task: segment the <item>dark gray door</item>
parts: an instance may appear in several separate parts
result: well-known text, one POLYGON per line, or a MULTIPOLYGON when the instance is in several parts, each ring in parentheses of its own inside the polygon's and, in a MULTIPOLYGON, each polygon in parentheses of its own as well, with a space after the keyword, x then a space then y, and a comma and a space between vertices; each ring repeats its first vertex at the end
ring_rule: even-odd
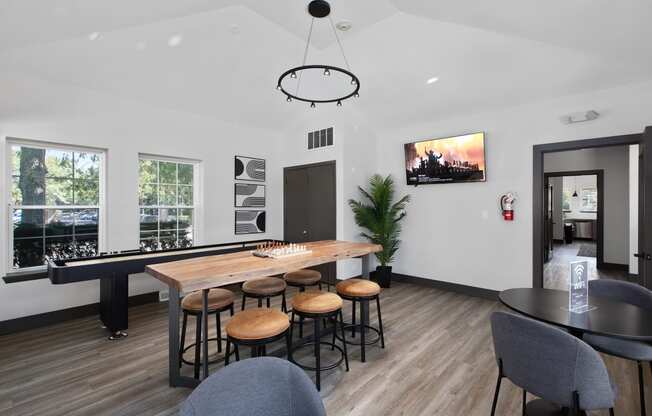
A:
POLYGON ((652 127, 648 127, 645 131, 644 138, 640 144, 639 165, 639 245, 637 256, 639 260, 639 282, 649 289, 652 289, 652 165, 652 131, 652 127))
MULTIPOLYGON (((284 168, 284 240, 292 242, 304 242, 336 239, 336 196, 335 173, 335 161, 309 165, 284 168)), ((320 271, 324 280, 328 282, 335 282, 336 274, 335 263, 315 267, 314 269, 320 271)))

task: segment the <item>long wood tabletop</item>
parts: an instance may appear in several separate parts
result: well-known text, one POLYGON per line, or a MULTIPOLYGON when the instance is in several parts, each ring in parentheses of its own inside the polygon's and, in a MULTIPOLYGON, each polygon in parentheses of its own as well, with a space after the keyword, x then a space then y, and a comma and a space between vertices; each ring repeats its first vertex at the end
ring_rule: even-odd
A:
POLYGON ((374 244, 331 240, 306 243, 307 249, 313 252, 280 259, 256 257, 249 251, 201 257, 173 262, 150 265, 146 267, 145 271, 168 285, 187 292, 243 282, 252 279, 266 277, 335 261, 363 256, 382 250, 382 246, 374 244))
MULTIPOLYGON (((148 265, 145 271, 168 285, 169 289, 168 317, 169 333, 168 355, 169 359, 169 381, 171 386, 196 387, 200 381, 180 374, 179 340, 180 291, 188 292, 200 289, 202 293, 201 336, 201 364, 204 380, 208 375, 208 291, 212 288, 270 276, 345 259, 358 258, 362 259, 361 272, 363 278, 369 278, 370 255, 383 249, 380 245, 342 241, 329 240, 308 243, 304 243, 310 252, 286 258, 263 258, 254 256, 251 251, 247 251, 189 259, 166 263, 148 265)), ((368 320, 368 305, 361 301, 360 316, 368 320)))

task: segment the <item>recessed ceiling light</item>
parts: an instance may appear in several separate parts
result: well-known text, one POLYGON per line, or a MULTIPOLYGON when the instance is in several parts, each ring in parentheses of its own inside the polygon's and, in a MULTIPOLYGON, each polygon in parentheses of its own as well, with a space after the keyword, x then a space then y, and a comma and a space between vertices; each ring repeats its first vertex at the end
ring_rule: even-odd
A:
POLYGON ((437 77, 432 77, 427 80, 427 84, 431 84, 435 83, 439 81, 439 78, 437 77))
POLYGON ((171 36, 168 40, 168 46, 171 47, 176 47, 180 45, 183 39, 183 37, 179 34, 178 34, 171 36))
POLYGON ((101 34, 98 32, 93 32, 88 35, 88 39, 91 41, 93 41, 101 39, 101 34))
POLYGON ((352 23, 349 21, 341 21, 335 24, 337 29, 344 32, 350 30, 352 27, 352 23))

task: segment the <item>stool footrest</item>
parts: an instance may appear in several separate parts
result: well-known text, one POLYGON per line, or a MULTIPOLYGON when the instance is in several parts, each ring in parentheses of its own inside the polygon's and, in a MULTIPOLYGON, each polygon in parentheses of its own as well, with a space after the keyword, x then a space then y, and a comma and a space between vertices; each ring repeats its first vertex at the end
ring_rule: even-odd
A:
MULTIPOLYGON (((340 357, 335 363, 319 367, 321 371, 333 369, 339 367, 344 360, 344 352, 341 347, 330 342, 323 341, 319 341, 319 345, 324 345, 329 347, 337 349, 340 353, 340 357)), ((317 368, 299 363, 295 360, 294 355, 295 352, 306 347, 313 346, 313 348, 315 344, 314 340, 309 342, 306 342, 299 346, 293 348, 292 353, 289 358, 289 361, 305 370, 312 371, 317 371, 317 368)))
MULTIPOLYGON (((184 349, 181 355, 181 361, 182 363, 190 366, 194 366, 195 365, 194 361, 189 361, 183 358, 183 355, 190 349, 195 347, 196 343, 193 343, 184 348, 184 349)), ((221 358, 216 358, 212 360, 209 360, 209 364, 213 364, 218 362, 221 361, 221 358)), ((215 337, 213 338, 209 338, 208 340, 209 342, 218 340, 219 339, 215 337)))
MULTIPOLYGON (((380 335, 380 331, 376 328, 372 326, 368 325, 364 325, 364 329, 365 328, 371 331, 375 332, 375 337, 369 340, 365 339, 365 345, 373 345, 379 342, 381 338, 380 335)), ((359 337, 355 338, 347 337, 345 342, 350 345, 361 345, 361 338, 359 337)), ((349 331, 354 328, 359 336, 359 332, 360 324, 346 324, 345 322, 344 327, 345 331, 349 331)), ((335 337, 340 341, 342 341, 340 334, 336 332, 335 337)))

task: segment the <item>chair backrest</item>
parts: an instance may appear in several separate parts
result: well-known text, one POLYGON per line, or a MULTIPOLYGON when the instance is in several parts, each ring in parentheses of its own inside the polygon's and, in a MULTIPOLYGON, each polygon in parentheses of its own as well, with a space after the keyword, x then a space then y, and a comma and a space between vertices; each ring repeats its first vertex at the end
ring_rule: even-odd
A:
POLYGON ((579 393, 580 406, 582 410, 613 408, 615 398, 604 362, 596 351, 587 344, 573 336, 555 327, 527 318, 504 312, 494 312, 491 317, 491 321, 495 352, 497 360, 502 367, 502 374, 518 386, 537 396, 565 407, 573 407, 573 392, 579 393))
POLYGON ((635 305, 639 307, 652 310, 652 291, 644 287, 634 283, 609 279, 599 279, 589 281, 589 296, 597 296, 635 305))
POLYGON ((310 379, 303 370, 288 361, 270 357, 248 359, 231 364, 218 371, 200 384, 184 402, 180 411, 180 416, 249 416, 253 415, 264 416, 280 415, 287 416, 325 416, 326 413, 319 393, 310 379))

